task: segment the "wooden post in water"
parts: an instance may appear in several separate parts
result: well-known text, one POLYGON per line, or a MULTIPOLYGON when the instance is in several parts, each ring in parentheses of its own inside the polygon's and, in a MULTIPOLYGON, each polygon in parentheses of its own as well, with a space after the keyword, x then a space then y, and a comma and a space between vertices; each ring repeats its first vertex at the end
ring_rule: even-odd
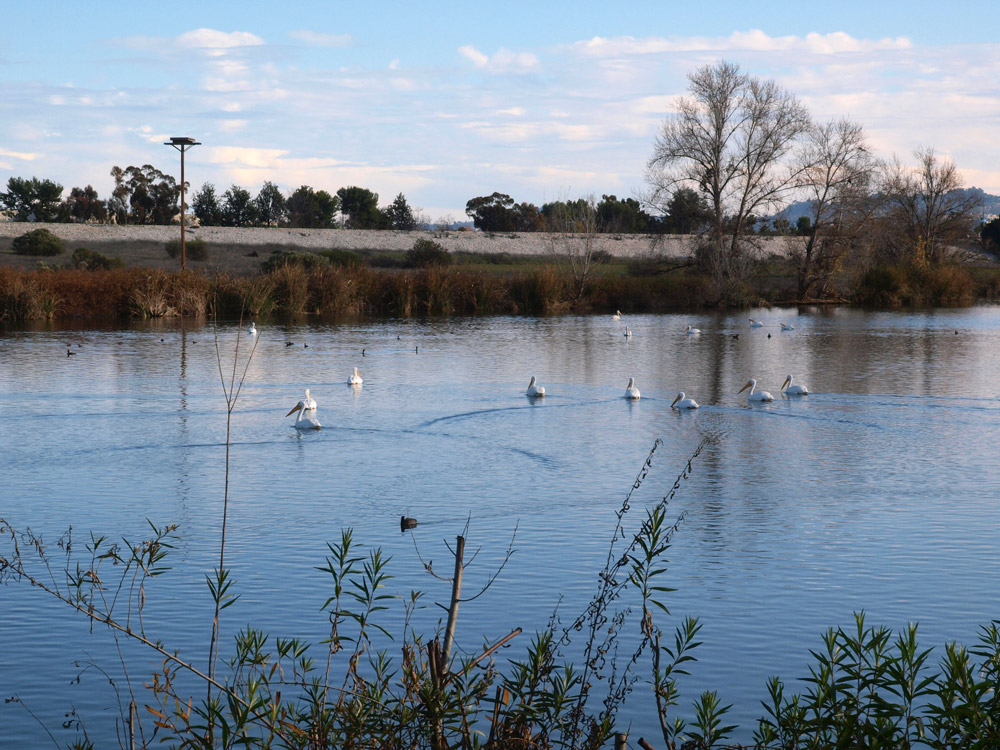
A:
POLYGON ((615 750, 627 750, 627 733, 619 733, 615 735, 615 741, 614 746, 615 750))
POLYGON ((455 568, 451 599, 442 653, 442 666, 447 669, 449 663, 457 617, 457 612, 460 598, 465 540, 460 534, 457 538, 455 553, 455 568))

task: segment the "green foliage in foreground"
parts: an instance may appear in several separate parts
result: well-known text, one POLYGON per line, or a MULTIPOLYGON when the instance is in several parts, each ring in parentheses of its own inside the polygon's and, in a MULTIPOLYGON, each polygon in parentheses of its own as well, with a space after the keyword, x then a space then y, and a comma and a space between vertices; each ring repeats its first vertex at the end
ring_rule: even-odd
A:
MULTIPOLYGON (((238 634, 225 667, 198 667, 145 632, 142 616, 148 582, 165 573, 177 526, 155 527, 149 540, 116 542, 94 536, 83 546, 66 536, 56 545, 67 552, 66 566, 47 559, 41 540, 0 518, 0 583, 29 582, 92 621, 159 654, 163 667, 141 680, 149 693, 140 712, 134 699, 121 707, 121 730, 132 747, 173 746, 187 748, 524 748, 601 748, 632 719, 625 699, 642 684, 652 689, 661 731, 659 738, 643 738, 646 747, 687 750, 727 747, 736 727, 726 721, 731 708, 717 691, 705 691, 681 711, 680 681, 696 661, 700 624, 688 617, 668 636, 657 622, 668 615, 665 554, 682 519, 668 520, 668 505, 689 473, 702 444, 663 500, 648 511, 638 531, 623 535, 632 491, 621 506, 605 569, 598 573, 596 590, 587 608, 564 630, 552 621, 514 656, 497 661, 497 648, 515 640, 521 631, 485 643, 466 657, 448 658, 448 635, 417 633, 409 623, 422 595, 413 591, 403 604, 406 616, 400 632, 391 635, 378 620, 398 599, 387 592, 390 560, 379 549, 359 550, 350 530, 343 530, 319 569, 327 578, 324 606, 330 634, 318 647, 294 638, 275 638, 249 626, 238 634), (633 654, 620 654, 614 644, 627 627, 641 636, 633 654), (208 689, 200 699, 185 692, 181 672, 198 677, 208 689), (127 581, 128 602, 105 596, 127 581), (396 637, 399 651, 377 650, 376 642, 396 637), (562 659, 566 651, 582 654, 577 665, 562 659), (50 576, 62 567, 65 580, 50 576)), ((946 644, 935 668, 929 650, 918 646, 916 624, 899 633, 868 625, 860 612, 852 628, 829 629, 814 652, 803 692, 790 694, 777 676, 768 681, 769 698, 749 746, 762 750, 821 748, 1000 748, 1000 620, 983 627, 976 648, 946 644)), ((237 600, 227 570, 217 570, 206 578, 219 612, 237 600)), ((642 486, 652 465, 655 445, 633 486, 642 486)), ((72 747, 93 747, 83 729, 72 747)))
POLYGON ((63 253, 64 245, 62 240, 47 229, 41 228, 24 233, 12 241, 12 248, 15 254, 33 256, 55 256, 63 253))

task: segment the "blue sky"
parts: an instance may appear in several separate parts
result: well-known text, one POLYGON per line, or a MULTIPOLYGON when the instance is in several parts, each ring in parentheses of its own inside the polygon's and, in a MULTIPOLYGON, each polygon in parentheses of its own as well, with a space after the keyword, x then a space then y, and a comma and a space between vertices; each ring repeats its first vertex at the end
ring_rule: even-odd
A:
POLYGON ((498 190, 539 205, 550 200, 608 193, 631 197, 644 189, 643 173, 656 130, 684 89, 686 72, 724 57, 751 73, 775 80, 801 99, 818 122, 845 116, 862 124, 878 154, 911 162, 914 148, 929 146, 956 162, 967 183, 1000 194, 1000 4, 992 0, 941 3, 848 1, 821 5, 785 2, 459 3, 257 2, 85 3, 5 0, 0 17, 0 186, 12 176, 53 178, 68 188, 92 184, 104 198, 111 192, 110 167, 150 163, 164 171, 179 172, 177 153, 161 143, 172 135, 192 135, 203 143, 187 156, 187 176, 194 189, 209 181, 221 192, 234 183, 256 192, 267 179, 289 192, 302 184, 331 191, 350 184, 376 190, 385 205, 400 191, 429 219, 463 219, 466 200, 498 190))

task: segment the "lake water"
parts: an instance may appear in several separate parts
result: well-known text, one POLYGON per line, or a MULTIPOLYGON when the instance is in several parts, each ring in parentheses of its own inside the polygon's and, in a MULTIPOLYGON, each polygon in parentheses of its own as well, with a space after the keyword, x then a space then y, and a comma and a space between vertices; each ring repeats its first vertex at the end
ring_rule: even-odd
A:
MULTIPOLYGON (((528 634, 544 626, 557 603, 565 623, 577 614, 594 590, 621 503, 656 439, 663 442, 625 524, 632 531, 668 489, 704 436, 711 438, 671 507, 686 517, 668 554, 672 619, 694 614, 704 623, 698 663, 682 684, 684 713, 699 689, 718 689, 748 739, 770 674, 802 678, 822 632, 865 610, 871 623, 898 627, 919 619, 922 644, 973 643, 979 626, 1000 615, 997 599, 1000 414, 1000 309, 994 307, 914 313, 869 313, 848 309, 754 310, 736 315, 463 319, 279 326, 258 322, 259 339, 233 419, 227 558, 242 598, 222 616, 228 633, 249 622, 276 635, 324 638, 328 581, 315 569, 342 528, 392 555, 390 593, 427 592, 416 625, 433 632, 449 587, 424 573, 421 558, 450 575, 448 543, 468 525, 468 551, 482 550, 465 575, 465 592, 477 591, 502 559, 516 524, 515 554, 490 591, 461 608, 456 646, 471 651, 519 626, 528 634), (751 408, 737 391, 751 377, 775 395, 788 372, 813 393, 751 408), (285 415, 308 387, 319 404, 320 432, 298 433, 285 415), (695 413, 673 413, 669 404, 679 389, 703 404, 695 413), (544 400, 531 402, 523 394, 532 374, 548 391, 544 400), (630 375, 643 393, 638 403, 622 399, 630 375), (420 520, 413 533, 399 532, 403 514, 420 520), (365 379, 359 390, 345 383, 355 365, 365 379), (751 331, 747 315, 766 323, 751 331)), ((69 525, 79 546, 90 533, 141 540, 151 522, 181 524, 170 572, 149 585, 146 630, 203 663, 212 621, 204 576, 217 562, 224 480, 225 406, 211 327, 190 322, 158 321, 126 329, 0 331, 0 517, 44 536, 50 550, 69 525)), ((95 663, 114 677, 120 670, 110 636, 26 584, 0 587, 0 693, 18 697, 62 743, 75 735, 61 725, 74 707, 99 746, 114 744, 117 696, 95 663)), ((45 730, 17 703, 0 704, 0 747, 50 744, 45 730)), ((641 681, 620 724, 659 743, 646 689, 641 681)), ((137 683, 160 663, 154 655, 132 648, 126 653, 137 683)), ((219 327, 219 340, 228 372, 239 327, 219 327)), ((530 636, 522 634, 503 658, 521 653, 530 636)))

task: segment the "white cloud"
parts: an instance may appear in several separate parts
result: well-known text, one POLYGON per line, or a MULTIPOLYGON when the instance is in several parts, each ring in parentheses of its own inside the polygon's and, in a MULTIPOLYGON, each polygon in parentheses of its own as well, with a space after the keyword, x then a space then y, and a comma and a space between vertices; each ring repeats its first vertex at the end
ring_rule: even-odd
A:
POLYGON ((885 38, 877 40, 857 39, 843 32, 835 32, 827 34, 810 33, 803 36, 771 36, 761 30, 736 31, 726 37, 650 37, 640 38, 625 36, 608 38, 598 37, 575 43, 572 47, 580 54, 599 58, 707 51, 711 52, 766 51, 798 52, 807 54, 828 55, 850 52, 869 52, 877 50, 904 50, 912 48, 912 43, 906 37, 885 38))
POLYGON ((311 46, 337 48, 350 46, 353 42, 353 37, 349 34, 338 34, 322 33, 309 30, 297 30, 287 33, 291 37, 311 46))
POLYGON ((259 46, 264 45, 265 41, 260 37, 249 32, 226 32, 205 28, 200 28, 180 35, 177 39, 178 45, 183 48, 200 50, 210 55, 222 55, 227 51, 237 48, 259 46))
POLYGON ((37 158, 39 154, 28 152, 16 152, 0 148, 0 157, 4 157, 26 161, 31 161, 37 158))
POLYGON ((243 119, 229 119, 221 122, 218 127, 221 132, 234 132, 242 130, 246 128, 248 124, 248 121, 243 119))
POLYGON ((518 73, 534 72, 540 68, 539 58, 530 52, 515 53, 501 46, 493 56, 487 55, 470 45, 459 47, 458 52, 472 63, 477 68, 493 74, 518 73))

